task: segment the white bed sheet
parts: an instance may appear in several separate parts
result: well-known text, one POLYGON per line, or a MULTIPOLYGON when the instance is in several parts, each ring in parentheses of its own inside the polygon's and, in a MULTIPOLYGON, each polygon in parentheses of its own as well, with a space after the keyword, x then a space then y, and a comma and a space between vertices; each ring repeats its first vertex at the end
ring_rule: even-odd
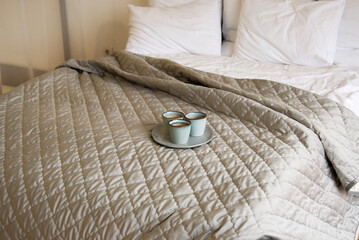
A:
POLYGON ((329 98, 342 104, 351 110, 359 116, 359 67, 350 67, 333 65, 333 66, 317 68, 301 66, 276 64, 270 63, 247 60, 240 60, 225 56, 212 56, 181 54, 172 54, 160 55, 156 54, 151 56, 155 57, 166 58, 179 63, 183 65, 204 71, 237 78, 265 79, 288 84, 329 98))

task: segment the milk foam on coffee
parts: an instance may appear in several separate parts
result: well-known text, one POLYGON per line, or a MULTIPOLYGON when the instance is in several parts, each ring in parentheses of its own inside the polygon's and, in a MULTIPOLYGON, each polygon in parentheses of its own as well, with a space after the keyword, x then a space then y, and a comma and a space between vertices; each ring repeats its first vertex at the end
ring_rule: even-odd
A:
POLYGON ((166 115, 163 117, 170 119, 179 119, 183 118, 183 116, 176 114, 168 114, 170 115, 166 115))
POLYGON ((203 119, 206 117, 202 115, 188 115, 186 118, 190 120, 194 120, 203 119))
POLYGON ((182 123, 175 123, 171 124, 171 126, 176 127, 184 127, 189 125, 190 124, 182 123))

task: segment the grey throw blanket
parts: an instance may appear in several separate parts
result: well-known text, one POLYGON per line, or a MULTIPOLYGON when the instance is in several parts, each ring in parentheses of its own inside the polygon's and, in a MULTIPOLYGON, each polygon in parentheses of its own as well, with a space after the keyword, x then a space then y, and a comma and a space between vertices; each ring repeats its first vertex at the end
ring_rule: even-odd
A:
POLYGON ((114 56, 88 61, 71 60, 54 71, 28 82, 0 99, 0 174, 1 210, 0 235, 6 238, 71 238, 216 239, 263 239, 270 238, 293 239, 352 239, 359 219, 357 199, 348 193, 359 179, 359 120, 351 111, 328 99, 287 85, 264 80, 235 79, 202 72, 181 66, 168 60, 151 58, 118 51, 114 56), (212 142, 199 148, 176 150, 157 145, 151 138, 150 131, 161 122, 161 113, 167 110, 202 111, 208 115, 208 123, 215 133, 212 142))
MULTIPOLYGON (((326 98, 286 85, 270 81, 247 79, 235 79, 202 72, 183 67, 173 62, 127 54, 121 53, 115 55, 119 63, 119 68, 113 68, 107 65, 104 69, 101 63, 92 61, 88 62, 70 61, 66 66, 90 72, 103 74, 108 71, 129 81, 149 88, 156 89, 169 93, 186 101, 206 108, 212 111, 220 112, 240 119, 245 114, 240 112, 246 107, 252 109, 248 111, 257 111, 258 103, 265 108, 259 108, 258 114, 269 109, 282 114, 300 123, 314 132, 320 138, 328 158, 331 162, 341 182, 347 191, 359 181, 359 120, 351 111, 337 103, 326 98), (189 84, 209 87, 211 92, 220 96, 208 103, 206 95, 202 96, 203 89, 189 84), (224 107, 217 103, 223 102, 225 98, 238 98, 236 102, 224 107), (244 97, 250 103, 243 103, 244 97), (193 88, 192 92, 187 88, 193 88), (129 65, 128 61, 134 62, 129 65)), ((271 125, 272 120, 269 119, 267 125, 271 125)))

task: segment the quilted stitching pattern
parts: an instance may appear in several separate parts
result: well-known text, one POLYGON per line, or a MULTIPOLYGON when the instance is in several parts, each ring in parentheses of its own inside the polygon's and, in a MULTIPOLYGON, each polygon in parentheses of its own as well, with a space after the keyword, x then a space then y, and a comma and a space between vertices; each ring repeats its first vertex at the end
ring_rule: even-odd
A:
POLYGON ((169 61, 148 58, 121 52, 115 56, 89 62, 69 61, 68 65, 28 82, 0 99, 0 239, 72 239, 99 238, 188 239, 192 238, 255 239, 265 235, 288 239, 352 239, 359 217, 357 200, 346 193, 337 180, 338 175, 343 185, 355 179, 358 165, 358 119, 346 109, 331 101, 295 88, 267 81, 246 79, 238 80, 205 73, 182 67, 169 61), (173 150, 154 144, 149 131, 161 121, 161 113, 169 109, 178 109, 184 112, 203 111, 208 114, 209 123, 216 135, 210 144, 195 149, 173 150))

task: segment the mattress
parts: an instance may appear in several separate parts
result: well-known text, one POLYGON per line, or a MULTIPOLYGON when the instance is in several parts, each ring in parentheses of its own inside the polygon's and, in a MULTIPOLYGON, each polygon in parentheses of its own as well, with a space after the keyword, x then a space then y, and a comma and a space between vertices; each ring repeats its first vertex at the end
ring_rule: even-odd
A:
MULTIPOLYGON (((287 65, 264 62, 237 59, 226 56, 213 56, 182 54, 170 54, 164 55, 154 54, 150 56, 156 57, 166 58, 192 68, 204 71, 223 75, 236 78, 265 79, 287 84, 302 89, 327 97, 342 104, 347 107, 359 116, 359 67, 340 66, 336 65, 325 67, 317 68, 294 65, 287 65)), ((231 50, 233 43, 227 41, 222 48, 222 52, 228 54, 231 50)))
POLYGON ((359 218, 359 203, 357 197, 348 193, 358 181, 359 118, 353 113, 333 100, 282 83, 255 79, 236 79, 188 68, 171 61, 132 54, 120 51, 106 58, 86 61, 71 60, 57 69, 25 83, 11 92, 0 97, 0 239, 254 239, 353 239, 359 218), (200 110, 208 115, 208 127, 213 128, 213 138, 210 143, 194 149, 172 149, 156 144, 151 137, 151 130, 161 123, 161 113, 169 110, 178 110, 186 113, 200 110))

